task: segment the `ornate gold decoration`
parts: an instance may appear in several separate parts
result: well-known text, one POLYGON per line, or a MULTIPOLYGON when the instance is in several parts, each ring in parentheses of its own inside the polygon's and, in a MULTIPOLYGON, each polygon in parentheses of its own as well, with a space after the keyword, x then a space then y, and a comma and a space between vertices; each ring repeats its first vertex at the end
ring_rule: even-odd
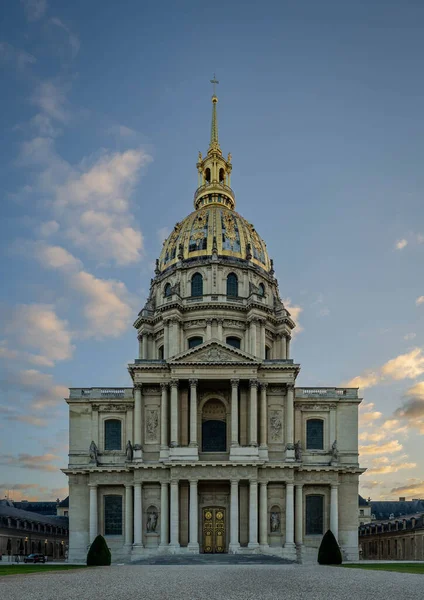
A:
POLYGON ((221 508, 211 508, 203 509, 203 522, 202 526, 203 536, 203 549, 205 553, 221 553, 225 552, 225 529, 226 525, 225 520, 225 509, 221 508))

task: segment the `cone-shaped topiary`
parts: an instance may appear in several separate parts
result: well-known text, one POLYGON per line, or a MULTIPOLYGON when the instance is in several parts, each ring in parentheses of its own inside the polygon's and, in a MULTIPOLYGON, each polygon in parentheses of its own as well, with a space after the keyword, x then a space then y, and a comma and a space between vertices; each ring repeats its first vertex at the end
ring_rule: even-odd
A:
POLYGON ((87 566, 107 566, 111 564, 111 554, 106 542, 103 536, 98 535, 93 542, 90 547, 87 556, 87 566))
POLYGON ((328 530, 323 537, 319 550, 318 555, 318 563, 322 565, 337 565, 342 564, 342 557, 340 549, 336 539, 334 535, 331 530, 328 530))

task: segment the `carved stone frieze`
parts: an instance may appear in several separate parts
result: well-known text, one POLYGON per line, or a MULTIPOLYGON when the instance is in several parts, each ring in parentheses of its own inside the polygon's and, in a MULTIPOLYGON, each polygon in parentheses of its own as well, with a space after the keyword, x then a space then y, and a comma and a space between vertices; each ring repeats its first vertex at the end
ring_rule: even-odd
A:
POLYGON ((327 411, 338 408, 336 404, 320 403, 310 403, 306 404, 306 403, 302 404, 296 403, 294 407, 298 410, 305 411, 327 411))
POLYGON ((158 440, 159 413, 157 409, 150 409, 146 411, 146 442, 157 442, 158 440))
POLYGON ((160 387, 158 386, 151 386, 149 387, 143 387, 143 395, 159 395, 160 393, 160 387))
POLYGON ((120 404, 114 403, 97 404, 92 404, 92 409, 99 412, 116 412, 123 413, 129 410, 133 410, 134 405, 127 402, 123 403, 118 403, 120 404))
POLYGON ((282 428, 283 420, 282 410, 269 410, 269 428, 270 438, 271 442, 282 442, 283 438, 283 426, 282 428))

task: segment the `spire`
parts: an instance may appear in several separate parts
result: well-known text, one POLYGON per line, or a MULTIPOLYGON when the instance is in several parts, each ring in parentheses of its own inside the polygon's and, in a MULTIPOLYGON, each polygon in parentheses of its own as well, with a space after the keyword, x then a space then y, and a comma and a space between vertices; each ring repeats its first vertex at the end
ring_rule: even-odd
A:
POLYGON ((218 99, 216 95, 216 85, 220 82, 216 79, 216 75, 214 73, 214 77, 210 81, 213 85, 212 108, 211 134, 210 143, 210 148, 219 148, 218 131, 217 111, 217 107, 218 99))

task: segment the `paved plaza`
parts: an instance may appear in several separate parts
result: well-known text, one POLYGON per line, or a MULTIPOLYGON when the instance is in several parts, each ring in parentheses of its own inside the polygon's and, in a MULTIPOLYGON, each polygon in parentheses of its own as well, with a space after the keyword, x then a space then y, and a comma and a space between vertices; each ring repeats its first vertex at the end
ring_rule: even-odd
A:
POLYGON ((346 600, 388 600, 402 598, 417 600, 423 598, 423 577, 418 575, 328 567, 275 564, 215 564, 170 565, 130 565, 31 575, 3 577, 0 583, 0 597, 9 600, 20 600, 25 597, 34 600, 112 600, 282 600, 346 600))

